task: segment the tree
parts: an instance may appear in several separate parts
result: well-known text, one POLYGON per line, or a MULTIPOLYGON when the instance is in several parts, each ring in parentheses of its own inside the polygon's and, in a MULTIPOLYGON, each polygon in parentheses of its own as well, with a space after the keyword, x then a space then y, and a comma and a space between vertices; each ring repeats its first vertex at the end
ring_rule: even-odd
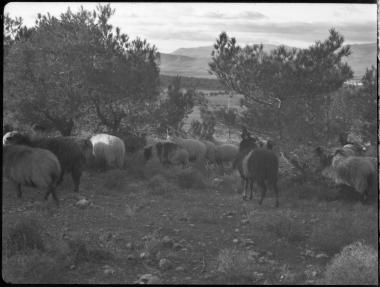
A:
POLYGON ((65 136, 71 134, 75 126, 85 125, 90 130, 96 130, 98 125, 102 125, 104 130, 116 133, 122 128, 137 128, 136 119, 146 119, 149 107, 158 97, 159 71, 156 63, 159 56, 155 47, 150 45, 144 40, 136 39, 130 43, 127 35, 121 33, 119 28, 113 33, 108 21, 114 12, 109 4, 104 6, 99 5, 96 11, 87 11, 82 8, 79 12, 73 13, 69 9, 58 18, 39 14, 34 27, 28 30, 27 37, 20 37, 11 43, 4 65, 4 97, 8 109, 13 110, 23 122, 37 122, 46 126, 52 126, 65 136))
POLYGON ((228 108, 224 107, 217 110, 214 113, 216 118, 223 123, 228 127, 228 130, 229 138, 231 138, 231 128, 235 126, 236 126, 237 122, 238 110, 235 108, 228 108))
POLYGON ((268 53, 264 51, 263 45, 253 45, 242 48, 237 45, 234 38, 229 38, 225 32, 221 33, 214 47, 212 60, 209 64, 211 73, 215 74, 225 87, 244 95, 242 106, 247 110, 242 114, 252 127, 263 127, 276 130, 280 141, 284 136, 289 140, 297 142, 312 138, 317 139, 323 136, 326 131, 326 111, 330 101, 329 94, 339 88, 348 79, 352 77, 352 71, 348 65, 342 62, 342 58, 350 54, 350 46, 342 46, 345 38, 334 29, 330 29, 330 35, 324 42, 318 41, 307 49, 288 49, 282 46, 268 53))
POLYGON ((158 129, 160 133, 165 133, 167 129, 171 128, 176 130, 180 130, 184 123, 184 119, 192 112, 194 105, 196 94, 194 89, 190 89, 183 91, 181 87, 181 77, 177 76, 177 77, 173 79, 172 84, 168 86, 167 98, 161 101, 159 106, 156 111, 155 115, 155 119, 158 119, 158 129))

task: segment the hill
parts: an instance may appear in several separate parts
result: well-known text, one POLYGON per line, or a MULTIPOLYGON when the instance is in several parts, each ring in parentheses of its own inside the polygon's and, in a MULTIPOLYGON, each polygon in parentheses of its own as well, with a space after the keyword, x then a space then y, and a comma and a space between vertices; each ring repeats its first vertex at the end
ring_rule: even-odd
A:
MULTIPOLYGON (((203 46, 205 47, 185 48, 181 48, 176 50, 169 54, 161 53, 161 64, 160 68, 163 75, 177 75, 200 78, 216 78, 208 73, 208 63, 211 57, 212 46, 203 46)), ((365 44, 355 44, 351 45, 352 53, 346 60, 354 72, 354 78, 359 79, 364 75, 366 68, 376 64, 377 43, 367 43, 365 44)), ((278 47, 277 45, 264 44, 264 51, 270 51, 278 47)))

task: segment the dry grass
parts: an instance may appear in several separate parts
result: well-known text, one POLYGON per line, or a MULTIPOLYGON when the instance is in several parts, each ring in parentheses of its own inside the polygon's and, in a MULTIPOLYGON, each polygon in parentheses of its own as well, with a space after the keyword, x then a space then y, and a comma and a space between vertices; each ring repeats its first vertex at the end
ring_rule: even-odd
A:
POLYGON ((325 213, 321 218, 313 227, 309 242, 318 249, 331 254, 335 254, 345 246, 357 240, 363 240, 370 244, 376 246, 377 238, 376 228, 377 224, 376 219, 373 215, 377 212, 374 209, 363 206, 359 203, 350 210, 349 209, 339 210, 332 210, 325 213))
POLYGON ((325 276, 321 283, 332 285, 374 285, 378 284, 378 254, 377 250, 370 246, 362 244, 361 242, 356 242, 354 243, 343 248, 343 249, 339 254, 335 256, 331 262, 327 267, 325 272, 325 276))

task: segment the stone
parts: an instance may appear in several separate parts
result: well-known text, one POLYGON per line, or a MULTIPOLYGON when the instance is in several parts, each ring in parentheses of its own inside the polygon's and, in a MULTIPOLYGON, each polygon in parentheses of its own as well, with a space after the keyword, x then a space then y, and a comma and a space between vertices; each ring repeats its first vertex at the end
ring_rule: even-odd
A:
POLYGON ((167 270, 172 268, 172 264, 171 261, 165 258, 162 258, 159 262, 159 268, 162 270, 167 270))
POLYGON ((162 282, 161 280, 158 276, 150 274, 144 274, 140 276, 138 280, 133 283, 137 284, 162 284, 162 282))
POLYGON ((130 242, 126 244, 126 248, 129 249, 133 249, 133 244, 130 242))
POLYGON ((317 254, 316 257, 318 259, 324 258, 328 258, 328 255, 324 253, 319 253, 321 254, 317 254))
POLYGON ((89 201, 84 198, 80 199, 80 200, 76 202, 76 206, 82 208, 87 207, 90 203, 90 201, 89 201))
POLYGON ((115 269, 108 265, 103 266, 104 270, 103 270, 105 275, 113 275, 115 273, 115 269))
POLYGON ((239 240, 235 238, 234 240, 233 238, 233 243, 236 244, 240 241, 239 240))
POLYGON ((247 219, 242 219, 240 223, 243 225, 250 223, 249 222, 249 220, 247 219))
POLYGON ((168 236, 164 236, 162 240, 162 243, 164 247, 171 248, 173 245, 173 240, 168 236))
POLYGON ((173 249, 176 251, 178 251, 182 249, 184 247, 179 243, 174 243, 173 245, 173 249))
POLYGON ((136 259, 137 258, 133 255, 131 254, 127 256, 127 260, 131 260, 131 261, 136 259))
POLYGON ((185 271, 185 268, 182 266, 178 266, 175 270, 179 272, 181 272, 185 271))

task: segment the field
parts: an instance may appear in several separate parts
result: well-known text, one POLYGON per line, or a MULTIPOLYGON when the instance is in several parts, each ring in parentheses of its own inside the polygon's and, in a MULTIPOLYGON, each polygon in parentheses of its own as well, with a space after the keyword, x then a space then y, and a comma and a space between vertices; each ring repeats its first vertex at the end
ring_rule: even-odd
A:
MULTIPOLYGON (((334 199, 337 193, 335 189, 308 184, 298 185, 283 177, 280 182, 280 208, 274 208, 274 195, 269 191, 261 207, 258 203, 258 195, 251 201, 243 201, 240 194, 240 180, 237 174, 228 170, 202 170, 194 166, 185 170, 179 169, 164 170, 155 161, 143 166, 139 157, 129 159, 124 170, 110 170, 103 173, 85 172, 82 178, 79 194, 73 193, 71 177, 67 176, 58 190, 61 206, 57 209, 51 197, 44 203, 42 192, 32 188, 24 188, 23 199, 17 199, 15 191, 7 180, 3 180, 2 275, 5 281, 15 283, 51 283, 124 284, 147 281, 151 283, 182 284, 310 284, 323 283, 326 266, 343 247, 358 240, 377 248, 377 205, 364 206, 355 199, 334 199)), ((350 267, 349 273, 355 276, 361 274, 350 267)))

